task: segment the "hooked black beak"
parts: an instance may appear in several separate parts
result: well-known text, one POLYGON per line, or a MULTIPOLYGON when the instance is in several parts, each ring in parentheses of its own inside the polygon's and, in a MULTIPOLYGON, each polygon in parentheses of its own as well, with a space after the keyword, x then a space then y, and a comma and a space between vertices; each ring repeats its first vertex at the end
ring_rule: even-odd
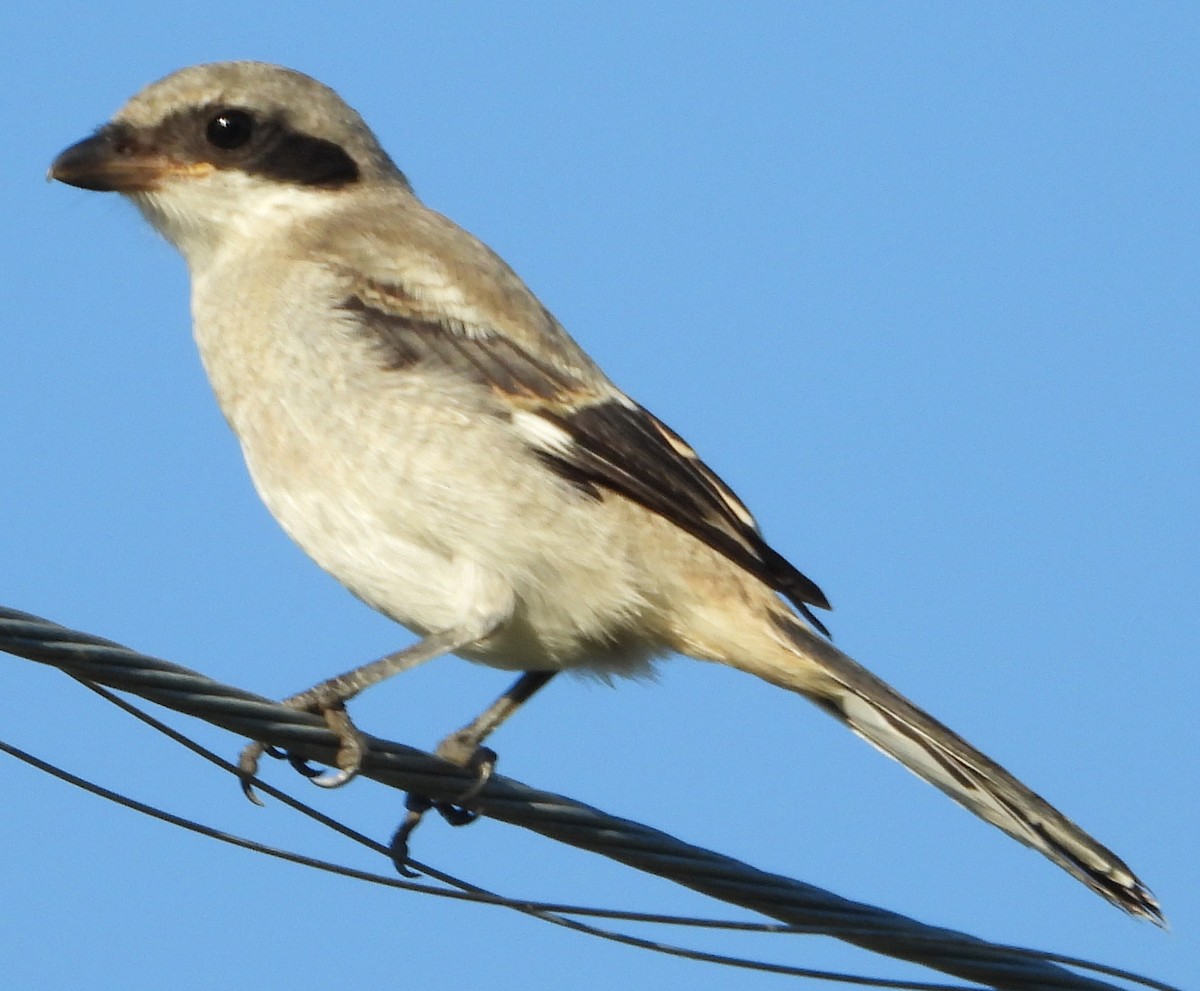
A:
POLYGON ((163 177, 174 170, 167 159, 138 146, 123 129, 109 124, 95 134, 69 147, 56 157, 46 177, 84 189, 125 193, 144 192, 154 189, 163 177))

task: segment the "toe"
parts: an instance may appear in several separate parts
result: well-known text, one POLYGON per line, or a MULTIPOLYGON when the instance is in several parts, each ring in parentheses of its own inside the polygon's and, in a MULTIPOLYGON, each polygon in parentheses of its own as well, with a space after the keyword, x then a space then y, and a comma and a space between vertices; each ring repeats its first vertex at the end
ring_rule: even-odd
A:
POLYGON ((257 805, 262 806, 263 802, 258 796, 253 786, 253 781, 257 773, 259 761, 265 749, 264 745, 258 742, 253 742, 244 748, 239 757, 238 766, 238 775, 243 793, 247 799, 257 805))
POLYGON ((339 746, 335 759, 336 770, 312 778, 313 783, 324 788, 336 788, 344 785, 357 776, 367 749, 365 737, 354 725, 344 708, 340 705, 324 710, 323 715, 329 729, 338 737, 339 746))

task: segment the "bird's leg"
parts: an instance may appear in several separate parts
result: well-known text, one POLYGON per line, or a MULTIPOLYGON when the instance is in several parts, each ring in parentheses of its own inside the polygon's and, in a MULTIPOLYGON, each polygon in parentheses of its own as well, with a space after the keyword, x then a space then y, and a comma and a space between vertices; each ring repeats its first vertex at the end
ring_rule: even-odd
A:
POLYGON ((465 726, 444 738, 438 745, 435 752, 440 757, 457 765, 475 770, 480 779, 455 801, 464 802, 475 796, 481 789, 494 769, 496 758, 495 752, 480 745, 536 692, 552 679, 557 671, 535 671, 524 673, 481 714, 465 726))
POLYGON ((393 837, 391 847, 394 864, 401 874, 412 875, 406 867, 408 838, 430 808, 436 809, 450 825, 460 826, 473 822, 478 815, 462 806, 478 794, 490 777, 495 767, 497 756, 491 749, 482 746, 483 741, 536 692, 552 679, 557 671, 534 671, 524 673, 481 714, 465 726, 443 739, 436 749, 437 755, 448 761, 476 771, 476 781, 452 802, 434 801, 424 797, 410 794, 406 802, 407 815, 393 837))
MULTIPOLYGON (((287 698, 281 704, 293 709, 321 714, 328 727, 339 739, 339 747, 335 760, 336 772, 323 775, 309 774, 302 762, 292 761, 319 786, 331 788, 345 784, 357 774, 366 750, 365 739, 354 725, 345 709, 346 702, 369 687, 427 661, 462 648, 481 638, 478 630, 468 632, 453 630, 430 635, 406 648, 322 682, 310 689, 287 698)), ((255 804, 262 804, 253 791, 251 780, 256 773, 260 756, 269 749, 261 742, 254 742, 244 749, 238 762, 243 791, 255 804)))

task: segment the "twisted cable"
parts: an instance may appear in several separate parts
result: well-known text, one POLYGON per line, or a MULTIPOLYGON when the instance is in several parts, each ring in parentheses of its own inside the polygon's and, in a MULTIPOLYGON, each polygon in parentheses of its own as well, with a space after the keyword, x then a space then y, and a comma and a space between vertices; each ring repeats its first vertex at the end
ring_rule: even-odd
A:
MULTIPOLYGON (((920 964, 1001 991, 1117 991, 1113 986, 958 931, 927 925, 897 913, 848 899, 804 882, 760 870, 734 859, 687 843, 658 830, 495 774, 472 803, 472 810, 608 858, 785 923, 820 932, 874 952, 920 964)), ((319 716, 292 710, 250 692, 215 681, 189 669, 139 653, 114 642, 0 606, 0 650, 61 669, 77 677, 119 689, 309 760, 331 764, 338 744, 319 716)), ((368 737, 369 749, 359 773, 386 786, 451 802, 475 781, 473 774, 423 751, 376 737, 368 737)))

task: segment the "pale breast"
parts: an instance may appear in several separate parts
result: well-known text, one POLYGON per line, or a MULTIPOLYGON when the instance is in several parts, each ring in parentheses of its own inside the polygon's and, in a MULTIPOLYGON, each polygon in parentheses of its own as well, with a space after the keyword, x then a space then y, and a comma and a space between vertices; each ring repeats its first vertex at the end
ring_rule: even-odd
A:
MULTIPOLYGON (((632 632, 649 606, 632 536, 614 515, 546 470, 487 392, 437 371, 384 369, 347 314, 336 310, 337 288, 328 274, 296 265, 288 269, 290 284, 232 314, 209 295, 215 284, 197 284, 194 302, 197 342, 220 406, 238 437, 255 486, 280 525, 316 562, 366 602, 420 634, 479 622, 481 615, 509 612, 507 629, 466 654, 475 660, 521 669, 585 665, 617 670, 638 665, 657 648, 632 632)), ((233 288, 226 280, 215 297, 224 302, 233 288)))

